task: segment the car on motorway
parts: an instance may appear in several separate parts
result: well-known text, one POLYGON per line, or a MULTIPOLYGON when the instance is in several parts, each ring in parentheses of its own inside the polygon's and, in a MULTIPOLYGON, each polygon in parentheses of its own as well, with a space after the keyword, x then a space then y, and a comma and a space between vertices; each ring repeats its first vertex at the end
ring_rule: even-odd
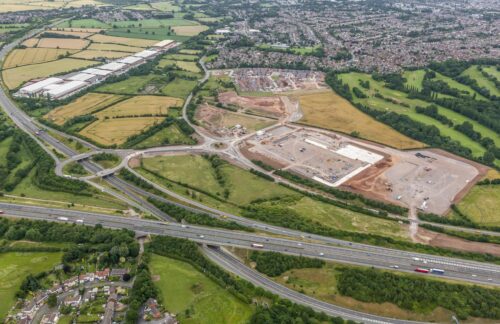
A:
POLYGON ((83 224, 84 221, 81 219, 77 219, 76 222, 82 224, 83 224))
POLYGON ((399 266, 397 265, 391 265, 391 268, 395 269, 399 269, 399 266))
POLYGON ((261 244, 256 243, 252 243, 251 246, 251 247, 258 248, 262 248, 265 247, 261 244))
POLYGON ((2 210, 0 210, 0 214, 4 214, 4 211, 2 210))
POLYGON ((200 238, 204 238, 206 236, 202 235, 199 235, 200 238))
POLYGON ((57 217, 58 220, 63 221, 67 221, 70 220, 66 217, 57 217))
POLYGON ((429 269, 423 268, 417 268, 413 271, 421 273, 429 273, 430 271, 429 269))
POLYGON ((324 253, 322 252, 319 253, 320 256, 324 256, 324 253))
POLYGON ((442 275, 446 272, 444 270, 435 268, 431 268, 433 269, 430 269, 430 272, 434 274, 437 274, 442 275))

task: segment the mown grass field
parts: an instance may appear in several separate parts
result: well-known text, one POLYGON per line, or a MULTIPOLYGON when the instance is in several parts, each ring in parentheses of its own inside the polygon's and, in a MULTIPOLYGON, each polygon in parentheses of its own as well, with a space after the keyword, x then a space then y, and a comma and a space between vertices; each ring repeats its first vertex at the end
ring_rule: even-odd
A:
POLYGON ((37 48, 50 48, 73 49, 80 50, 89 45, 89 41, 85 39, 80 39, 58 38, 41 38, 37 44, 37 48))
POLYGON ((493 66, 486 66, 482 68, 484 69, 484 71, 496 78, 496 79, 500 81, 500 70, 493 66))
MULTIPOLYGON (((291 190, 261 178, 245 170, 230 164, 224 165, 221 169, 227 183, 223 187, 215 178, 215 172, 208 161, 201 156, 183 155, 181 156, 167 156, 143 159, 144 169, 137 169, 143 175, 161 185, 167 186, 178 193, 192 199, 197 199, 207 205, 225 211, 240 214, 241 211, 238 206, 244 206, 258 199, 287 198, 286 204, 276 202, 280 206, 289 208, 305 218, 320 222, 325 225, 345 230, 378 234, 405 240, 407 236, 405 227, 394 222, 368 216, 353 212, 305 197, 291 190), (228 197, 222 202, 195 190, 188 190, 184 187, 154 176, 145 170, 152 170, 167 179, 189 185, 194 188, 217 195, 220 199, 224 197, 224 189, 229 191, 228 197)), ((273 204, 268 202, 263 205, 273 204)))
POLYGON ((24 66, 8 69, 2 71, 2 77, 6 86, 10 89, 15 89, 25 82, 35 78, 46 77, 60 73, 83 69, 83 68, 98 64, 98 62, 89 60, 82 60, 69 58, 65 58, 60 60, 43 63, 24 66))
POLYGON ((152 75, 148 75, 144 76, 133 76, 121 81, 113 83, 106 84, 96 89, 97 92, 106 92, 118 94, 130 94, 128 95, 138 94, 142 88, 152 80, 156 76, 152 75))
POLYGON ((95 19, 74 19, 72 20, 63 22, 63 23, 57 25, 58 28, 100 28, 104 29, 112 27, 105 23, 95 19))
POLYGON ((484 100, 488 100, 486 98, 478 93, 470 87, 456 81, 451 78, 436 72, 436 76, 435 80, 441 80, 445 82, 452 88, 453 88, 457 89, 468 95, 471 97, 476 96, 476 99, 484 100))
POLYGON ((65 55, 74 53, 78 50, 65 49, 43 48, 26 48, 24 49, 14 49, 7 57, 4 62, 3 67, 5 69, 21 66, 40 63, 57 60, 60 55, 65 55))
MULTIPOLYGON (((400 114, 404 114, 417 121, 430 125, 436 126, 444 136, 448 136, 455 140, 459 141, 462 145, 471 149, 474 156, 478 157, 483 155, 486 150, 482 146, 465 135, 453 129, 426 115, 416 113, 415 106, 427 107, 430 103, 417 99, 409 99, 405 93, 387 88, 380 82, 375 81, 370 75, 362 73, 354 73, 341 74, 342 81, 346 83, 352 88, 355 87, 362 89, 359 85, 359 80, 370 81, 370 90, 363 90, 369 97, 361 99, 354 96, 354 101, 361 103, 375 109, 387 111, 393 111, 400 114), (396 103, 386 101, 383 99, 372 96, 377 92, 385 97, 396 101, 396 103), (403 106, 397 103, 402 103, 409 105, 409 108, 403 106)), ((438 107, 439 113, 445 115, 456 123, 461 123, 468 120, 473 126, 475 130, 479 132, 484 136, 489 137, 496 141, 500 141, 500 138, 491 130, 481 125, 477 122, 443 107, 438 107)))
POLYGON ((0 321, 4 318, 9 310, 14 304, 16 300, 15 295, 25 277, 30 274, 35 274, 40 272, 49 270, 61 262, 62 253, 54 253, 42 252, 44 253, 26 252, 22 253, 18 252, 0 253, 0 294, 1 298, 0 307, 0 321))
POLYGON ((80 97, 66 105, 54 109, 44 116, 44 118, 58 125, 62 125, 71 118, 82 115, 86 115, 109 106, 116 102, 125 98, 124 96, 111 94, 89 93, 80 97))
POLYGON ((500 186, 496 185, 475 185, 466 196, 458 205, 460 210, 478 224, 490 226, 500 226, 500 186))
POLYGON ((304 115, 300 122, 310 125, 327 129, 338 131, 349 134, 355 132, 359 132, 359 137, 377 142, 400 149, 420 148, 426 145, 403 135, 386 125, 365 114, 356 108, 347 100, 341 97, 332 91, 328 90, 317 93, 302 94, 294 97, 299 101, 301 109, 304 115))
POLYGON ((136 47, 144 47, 142 48, 148 47, 156 43, 154 40, 141 39, 137 38, 132 38, 120 37, 98 34, 89 37, 89 39, 97 43, 102 43, 117 44, 136 47))
POLYGON ((184 70, 195 73, 200 73, 201 71, 199 67, 197 66, 196 62, 192 62, 175 60, 168 59, 164 59, 159 62, 158 66, 160 67, 171 66, 176 66, 181 69, 184 70))
POLYGON ((128 137, 137 134, 146 129, 162 121, 165 117, 134 117, 132 118, 100 119, 94 122, 80 131, 80 134, 96 142, 106 146, 115 145, 119 145, 125 143, 128 137))
POLYGON ((161 91, 161 93, 168 96, 180 98, 185 99, 194 88, 197 84, 197 80, 188 80, 179 78, 175 78, 172 82, 168 83, 161 91))
POLYGON ((476 81, 479 86, 479 87, 487 89, 489 91, 491 95, 500 96, 500 90, 496 87, 494 83, 483 76, 477 65, 473 65, 463 72, 462 75, 465 75, 476 81))
POLYGON ((124 116, 130 116, 135 115, 139 116, 144 115, 166 115, 168 112, 170 107, 178 107, 182 106, 183 100, 177 98, 161 96, 136 96, 129 99, 122 101, 103 110, 94 115, 101 119, 108 117, 109 118, 124 116))
POLYGON ((153 277, 157 279, 155 283, 159 289, 161 294, 164 306, 168 311, 178 315, 178 319, 183 323, 195 323, 200 324, 225 323, 229 324, 246 323, 249 319, 253 312, 252 307, 242 302, 232 295, 226 290, 220 287, 189 264, 176 260, 157 255, 153 255, 151 259, 150 266, 153 277), (191 315, 186 316, 185 311, 189 309, 191 315))
POLYGON ((403 73, 403 77, 407 80, 406 85, 419 91, 423 90, 422 89, 422 85, 424 78, 425 74, 425 70, 415 70, 413 71, 406 71, 403 73))

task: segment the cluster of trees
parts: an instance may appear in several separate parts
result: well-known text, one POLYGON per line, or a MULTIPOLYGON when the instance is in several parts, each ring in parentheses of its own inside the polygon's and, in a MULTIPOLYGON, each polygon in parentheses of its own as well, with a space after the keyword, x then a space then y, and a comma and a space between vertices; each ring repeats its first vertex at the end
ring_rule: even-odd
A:
POLYGON ((458 318, 463 320, 471 316, 499 320, 500 316, 500 291, 477 286, 453 284, 445 282, 395 274, 388 272, 373 269, 349 268, 340 268, 337 278, 337 287, 340 294, 351 297, 364 302, 377 303, 391 302, 404 309, 420 312, 430 312, 437 307, 442 307, 454 312, 458 318))
POLYGON ((125 180, 130 182, 143 189, 150 191, 156 190, 153 185, 148 182, 142 178, 138 177, 127 169, 125 168, 124 168, 120 170, 120 174, 119 175, 125 180))
POLYGON ((275 252, 266 252, 252 251, 249 258, 256 263, 256 269, 260 272, 272 277, 278 276, 291 269, 314 268, 321 268, 325 263, 323 260, 304 257, 300 256, 295 256, 287 255, 275 252))
POLYGON ((67 34, 63 34, 54 32, 50 32, 46 31, 47 32, 44 32, 38 37, 43 38, 56 38, 75 39, 80 39, 80 37, 76 35, 67 34))
POLYGON ((350 89, 348 85, 343 83, 339 76, 335 73, 334 72, 330 72, 326 74, 325 81, 335 92, 346 99, 350 101, 352 101, 353 98, 350 89))
POLYGON ((171 217, 175 218, 178 222, 185 221, 188 223, 201 225, 208 226, 224 228, 232 230, 241 230, 246 231, 253 232, 253 229, 239 224, 233 221, 225 221, 212 217, 205 213, 199 212, 195 212, 182 207, 177 206, 173 204, 162 201, 149 197, 148 201, 171 217))
POLYGON ((374 73, 372 76, 375 81, 384 81, 386 86, 391 89, 397 90, 400 91, 405 91, 405 84, 407 80, 400 74, 399 73, 395 73, 383 74, 374 73))
POLYGON ((435 119, 439 121, 443 124, 448 126, 451 127, 454 125, 453 121, 444 115, 440 114, 436 105, 431 105, 427 107, 423 107, 417 106, 416 108, 416 112, 422 114, 426 115, 435 119))
POLYGON ((356 97, 362 99, 362 98, 366 98, 368 97, 363 91, 356 87, 353 87, 353 92, 356 97))
POLYGON ((136 276, 131 290, 130 291, 128 303, 128 308, 126 314, 125 323, 129 324, 133 324, 137 323, 140 316, 140 309, 143 304, 150 298, 159 299, 160 295, 157 288, 152 280, 151 275, 149 269, 145 263, 141 262, 138 267, 136 276))
POLYGON ((453 256, 463 258, 481 261, 494 262, 500 262, 500 258, 492 255, 486 254, 467 252, 460 252, 442 248, 408 242, 373 234, 351 232, 326 226, 319 222, 310 220, 303 217, 294 210, 285 206, 277 205, 266 206, 253 204, 244 208, 242 212, 242 216, 261 221, 274 225, 319 235, 374 245, 421 252, 439 255, 453 256))
POLYGON ((495 178, 497 179, 485 179, 477 183, 477 185, 500 185, 500 178, 495 178))
POLYGON ((92 160, 95 162, 99 162, 106 161, 116 162, 120 160, 120 158, 116 155, 115 154, 102 152, 103 153, 99 153, 92 156, 92 160))
POLYGON ((229 274, 210 261, 201 253, 196 244, 184 239, 169 237, 163 237, 155 236, 147 247, 148 251, 153 253, 187 262, 239 299, 248 304, 259 297, 265 297, 268 305, 258 306, 249 323, 261 324, 282 323, 326 323, 342 324, 345 322, 340 318, 332 318, 322 313, 315 312, 311 308, 295 304, 287 300, 283 300, 259 287, 255 287, 250 283, 229 274))
MULTIPOLYGON (((227 179, 226 175, 223 170, 223 167, 228 163, 216 154, 211 155, 207 155, 205 154, 203 155, 202 155, 205 159, 209 161, 214 172, 216 181, 218 182, 221 187, 225 187, 227 183, 227 179)), ((229 190, 225 190, 224 197, 228 198, 229 194, 229 190)))

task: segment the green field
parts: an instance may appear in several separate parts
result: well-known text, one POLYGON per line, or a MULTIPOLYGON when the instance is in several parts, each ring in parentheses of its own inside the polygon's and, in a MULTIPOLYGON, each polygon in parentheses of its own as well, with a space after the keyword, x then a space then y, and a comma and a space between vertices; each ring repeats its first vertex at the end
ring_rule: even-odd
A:
POLYGON ((452 88, 453 88, 457 89, 470 96, 471 97, 475 95, 477 100, 478 99, 483 100, 487 100, 487 99, 468 86, 463 84, 456 81, 451 78, 436 72, 436 76, 433 80, 440 80, 445 82, 452 88))
POLYGON ((117 94, 136 94, 147 84, 156 76, 153 75, 148 75, 144 76, 132 76, 122 81, 106 84, 96 89, 96 92, 112 93, 117 94))
POLYGON ((185 145, 195 144, 195 141, 181 131, 178 126, 174 124, 163 129, 156 133, 134 146, 137 149, 141 149, 164 145, 187 144, 185 145))
POLYGON ((170 54, 165 56, 165 59, 180 61, 196 61, 198 60, 198 56, 194 55, 184 54, 170 54))
POLYGON ((494 77, 499 81, 500 81, 500 71, 497 67, 491 66, 487 66, 483 67, 483 70, 490 75, 494 77))
POLYGON ((168 26, 187 26, 198 25, 197 22, 184 19, 174 18, 170 19, 147 19, 134 21, 130 20, 124 21, 118 21, 113 23, 113 27, 114 26, 125 28, 133 28, 137 27, 148 28, 164 28, 168 26))
POLYGON ((111 26, 101 21, 94 19, 73 19, 75 20, 66 21, 62 23, 57 25, 58 28, 72 28, 70 27, 77 28, 99 28, 103 29, 110 28, 111 26))
POLYGON ((153 255, 150 263, 150 267, 154 280, 160 291, 164 306, 170 312, 176 314, 181 323, 192 323, 200 324, 225 323, 230 324, 247 323, 253 311, 252 307, 242 302, 198 271, 189 264, 173 259, 157 255, 153 255))
POLYGON ((463 72, 462 75, 465 75, 476 81, 479 86, 479 87, 487 89, 490 93, 491 95, 500 96, 500 90, 496 87, 494 83, 483 76, 477 65, 473 65, 463 72))
POLYGON ((422 88, 422 83, 425 75, 425 71, 423 70, 416 70, 414 71, 406 71, 403 73, 403 77, 407 79, 406 85, 410 87, 410 88, 414 88, 421 92, 422 88))
POLYGON ((165 29, 153 28, 115 28, 107 31, 106 35, 121 37, 134 38, 156 40, 161 40, 168 39, 181 42, 188 40, 191 37, 187 36, 181 36, 170 33, 165 29))
POLYGON ((161 93, 168 96, 180 98, 185 99, 191 92, 198 83, 196 80, 188 80, 180 78, 175 78, 172 82, 168 83, 161 91, 161 93))
POLYGON ((172 2, 166 1, 163 1, 159 2, 154 2, 149 4, 151 7, 157 10, 162 11, 174 11, 178 12, 180 9, 180 7, 176 5, 175 6, 172 2))
POLYGON ((458 205, 459 209, 473 221, 478 224, 489 226, 500 226, 500 215, 498 211, 500 210, 500 186, 496 185, 476 185, 458 205))
POLYGON ((225 178, 225 184, 221 185, 217 180, 215 171, 207 160, 200 156, 185 155, 181 156, 168 156, 143 159, 144 169, 136 169, 144 176, 182 195, 203 202, 203 204, 229 212, 241 214, 240 206, 245 206, 258 199, 269 200, 261 205, 268 206, 275 204, 269 199, 281 198, 284 202, 275 202, 279 206, 289 208, 303 217, 320 222, 326 226, 352 231, 375 233, 400 239, 406 239, 407 235, 405 227, 395 222, 372 217, 357 213, 328 204, 320 202, 304 196, 284 187, 261 178, 245 170, 227 163, 219 169, 225 178), (175 184, 171 181, 183 183, 199 190, 186 190, 185 186, 175 184), (200 192, 209 192, 216 195, 219 199, 214 198, 200 192), (161 175, 163 179, 157 177, 145 170, 150 170, 161 175), (225 197, 225 190, 228 190, 226 199, 225 197))
POLYGON ((27 275, 49 270, 54 266, 61 262, 62 253, 51 253, 45 252, 41 253, 29 252, 18 253, 18 252, 0 253, 0 294, 1 298, 0 307, 0 319, 1 321, 15 302, 15 293, 19 288, 21 283, 27 275))

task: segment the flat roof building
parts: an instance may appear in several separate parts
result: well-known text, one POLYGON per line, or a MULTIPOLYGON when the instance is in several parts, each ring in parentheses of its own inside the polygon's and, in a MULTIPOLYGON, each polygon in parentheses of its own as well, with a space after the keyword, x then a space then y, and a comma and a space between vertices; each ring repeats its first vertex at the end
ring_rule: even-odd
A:
POLYGON ((154 56, 158 54, 158 52, 157 51, 149 50, 144 50, 142 51, 137 53, 132 56, 134 56, 144 58, 149 58, 154 56))
POLYGON ((123 58, 117 61, 119 63, 121 63, 129 65, 134 65, 142 63, 143 59, 144 58, 133 56, 129 56, 124 58, 123 58))
POLYGON ((156 47, 162 47, 162 48, 167 46, 173 43, 175 41, 171 40, 163 40, 151 46, 156 47))
POLYGON ((96 75, 92 74, 85 73, 81 72, 83 73, 79 73, 67 78, 66 80, 75 81, 84 81, 91 82, 96 79, 96 75))
POLYGON ((99 69, 112 71, 115 72, 119 71, 125 68, 126 66, 125 64, 116 62, 112 62, 107 64, 106 64, 99 67, 99 69))
POLYGON ((64 81, 60 78, 55 77, 52 77, 36 82, 29 85, 20 89, 20 93, 30 95, 35 94, 42 90, 47 86, 49 85, 63 82, 64 81))
POLYGON ((93 75, 102 76, 106 76, 112 73, 112 71, 107 70, 103 70, 95 68, 88 68, 90 69, 83 70, 82 73, 93 74, 93 75))
POLYGON ((59 99, 65 96, 83 88, 89 85, 89 83, 82 81, 69 81, 64 83, 60 84, 59 83, 57 87, 50 87, 52 88, 44 91, 43 90, 43 94, 53 99, 59 99))

